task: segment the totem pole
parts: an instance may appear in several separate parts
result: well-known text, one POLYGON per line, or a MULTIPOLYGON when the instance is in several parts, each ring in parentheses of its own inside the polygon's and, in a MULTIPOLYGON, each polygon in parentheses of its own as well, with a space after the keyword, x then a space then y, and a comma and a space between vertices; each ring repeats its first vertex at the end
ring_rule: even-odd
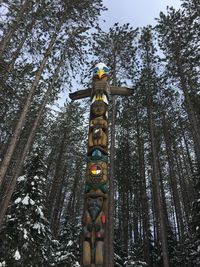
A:
POLYGON ((84 90, 80 90, 74 93, 68 94, 73 101, 87 97, 91 98, 90 118, 89 127, 87 157, 87 164, 85 184, 85 194, 83 220, 83 254, 82 263, 84 267, 105 267, 104 253, 105 245, 105 235, 110 233, 106 232, 107 226, 107 222, 106 218, 108 213, 108 207, 109 203, 108 198, 109 181, 108 172, 108 117, 109 99, 110 95, 122 95, 127 96, 132 94, 131 90, 125 87, 117 87, 109 85, 109 69, 104 63, 98 63, 93 70, 93 79, 91 88, 84 90))

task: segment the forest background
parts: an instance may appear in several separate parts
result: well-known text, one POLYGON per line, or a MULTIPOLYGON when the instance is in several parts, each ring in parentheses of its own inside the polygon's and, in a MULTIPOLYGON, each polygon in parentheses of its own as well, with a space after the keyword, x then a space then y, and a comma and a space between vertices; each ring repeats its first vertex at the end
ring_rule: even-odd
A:
POLYGON ((182 0, 180 10, 169 6, 165 13, 161 12, 154 25, 135 29, 129 24, 116 23, 106 31, 101 30, 98 20, 106 8, 101 1, 93 0, 76 1, 64 0, 47 1, 37 0, 9 0, 1 2, 1 11, 0 32, 1 36, 0 47, 0 155, 1 159, 0 174, 0 266, 24 266, 61 266, 78 267, 80 256, 80 240, 82 211, 89 102, 71 102, 67 99, 63 107, 59 107, 59 95, 70 93, 75 83, 81 87, 87 87, 90 82, 91 70, 95 63, 102 61, 111 68, 110 84, 129 86, 135 92, 129 99, 117 98, 115 109, 115 175, 114 179, 115 193, 115 266, 147 266, 152 267, 183 266, 196 267, 200 266, 200 104, 199 77, 199 39, 200 33, 199 20, 200 0, 182 0))

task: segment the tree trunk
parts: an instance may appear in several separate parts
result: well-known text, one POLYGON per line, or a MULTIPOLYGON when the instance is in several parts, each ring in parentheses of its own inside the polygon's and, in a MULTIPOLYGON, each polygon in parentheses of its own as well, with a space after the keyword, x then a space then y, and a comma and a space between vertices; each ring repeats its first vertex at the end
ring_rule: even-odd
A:
POLYGON ((186 222, 185 225, 187 222, 187 228, 190 222, 189 220, 190 216, 190 208, 189 204, 190 202, 188 194, 184 181, 184 175, 183 173, 181 164, 179 155, 179 151, 177 149, 175 144, 173 144, 174 150, 174 154, 177 170, 179 181, 181 192, 182 199, 184 210, 186 222))
POLYGON ((192 204, 195 199, 196 191, 195 193, 194 187, 194 183, 193 179, 194 177, 190 171, 190 168, 183 145, 182 140, 180 140, 180 154, 182 159, 185 172, 185 178, 184 180, 187 190, 190 201, 190 205, 192 209, 192 204))
POLYGON ((19 12, 13 22, 9 27, 8 30, 0 42, 0 59, 3 55, 3 53, 4 53, 7 46, 16 30, 21 20, 23 19, 24 15, 24 14, 28 13, 29 8, 33 7, 32 6, 32 1, 26 0, 25 0, 20 9, 19 8, 19 12))
POLYGON ((108 217, 108 234, 107 239, 108 237, 107 244, 107 252, 106 267, 114 267, 114 213, 115 209, 114 198, 114 169, 115 149, 115 126, 116 106, 116 99, 114 95, 112 98, 112 106, 111 104, 112 109, 111 128, 111 137, 110 156, 110 168, 109 187, 109 192, 108 217))
MULTIPOLYGON (((79 179, 80 179, 80 175, 79 175, 78 171, 80 167, 81 166, 77 167, 79 166, 76 167, 77 172, 76 173, 75 178, 71 192, 68 202, 67 209, 66 208, 66 213, 70 218, 71 221, 75 221, 76 214, 75 203, 77 192, 78 183, 80 182, 79 179)), ((78 162, 77 163, 78 165, 78 162)))
POLYGON ((66 134, 66 128, 64 134, 65 135, 63 135, 59 150, 59 154, 57 158, 56 165, 55 173, 54 176, 50 192, 48 198, 48 207, 47 216, 50 222, 51 220, 52 222, 53 214, 55 207, 56 200, 59 196, 60 190, 61 187, 62 189, 62 184, 63 178, 62 180, 64 167, 63 157, 65 150, 66 134))
POLYGON ((191 155, 189 148, 188 139, 186 138, 186 134, 184 130, 183 125, 180 119, 179 118, 179 123, 181 130, 182 135, 184 142, 187 154, 187 158, 190 166, 190 170, 193 177, 194 175, 194 168, 192 160, 191 155))
MULTIPOLYGON (((164 184, 163 178, 161 165, 160 163, 160 159, 158 156, 157 163, 157 164, 159 172, 160 189, 161 199, 163 210, 165 221, 166 231, 168 230, 170 226, 168 213, 167 210, 167 205, 165 193, 164 184)), ((157 150, 158 151, 156 147, 156 151, 158 154, 157 150)))
POLYGON ((62 24, 62 22, 60 22, 55 33, 54 33, 41 63, 31 87, 25 103, 15 127, 15 128, 11 137, 10 138, 7 149, 6 151, 0 167, 0 187, 2 183, 11 160, 13 154, 17 143, 19 139, 22 129, 26 119, 26 116, 29 111, 32 99, 37 87, 42 73, 45 67, 46 63, 53 48, 55 42, 57 38, 58 32, 62 24))
POLYGON ((177 70, 180 81, 180 84, 182 89, 184 93, 185 98, 185 102, 186 110, 188 114, 188 118, 191 125, 191 130, 194 142, 195 150, 197 158, 199 169, 200 167, 200 131, 198 121, 196 117, 196 116, 192 101, 191 101, 189 93, 189 87, 186 81, 186 78, 182 69, 181 62, 181 61, 178 53, 177 58, 177 70))
POLYGON ((151 96, 148 102, 147 109, 147 110, 149 122, 149 127, 151 143, 152 157, 153 177, 152 176, 153 181, 154 191, 156 195, 156 199, 158 203, 158 211, 160 226, 160 230, 161 244, 163 256, 163 266, 165 267, 169 267, 168 247, 167 242, 167 231, 165 223, 165 219, 163 207, 162 203, 162 199, 160 193, 159 168, 158 170, 157 160, 157 156, 155 138, 155 132, 153 119, 152 114, 152 101, 151 96))
POLYGON ((60 220, 59 214, 61 214, 62 209, 62 205, 61 205, 63 198, 63 194, 64 194, 63 190, 65 178, 65 172, 66 168, 63 168, 62 176, 61 177, 59 186, 58 186, 55 198, 55 205, 54 203, 51 219, 51 226, 52 232, 55 238, 57 237, 58 233, 59 226, 60 220))
POLYGON ((160 239, 160 229, 158 215, 157 202, 155 200, 155 194, 154 189, 155 187, 152 181, 152 175, 153 177, 152 173, 149 173, 149 176, 151 176, 151 187, 150 185, 151 191, 151 196, 152 202, 150 203, 152 203, 151 207, 152 211, 153 229, 153 235, 156 246, 157 247, 159 247, 160 239))
POLYGON ((52 78, 52 80, 43 99, 42 103, 36 118, 32 126, 24 147, 20 154, 19 153, 18 158, 16 162, 16 168, 13 177, 11 177, 11 180, 4 196, 3 200, 1 204, 0 213, 0 225, 1 225, 10 201, 16 185, 17 179, 19 177, 24 161, 25 158, 30 148, 33 141, 33 139, 42 116, 43 112, 51 94, 53 90, 54 85, 58 75, 60 67, 60 64, 59 64, 52 78))
POLYGON ((4 81, 7 80, 7 79, 9 75, 13 69, 16 61, 20 53, 23 46, 27 39, 28 35, 31 31, 34 25, 36 20, 34 18, 33 21, 28 25, 26 29, 23 37, 14 53, 6 71, 7 71, 4 77, 3 78, 4 81))
POLYGON ((177 184, 177 181, 175 173, 174 160, 172 150, 172 146, 170 138, 168 129, 167 129, 165 121, 164 123, 163 121, 164 137, 166 145, 167 161, 168 159, 169 174, 171 189, 172 189, 173 199, 175 210, 176 219, 179 237, 182 240, 184 236, 184 227, 183 218, 180 200, 177 184))
POLYGON ((149 230, 150 232, 149 223, 149 214, 148 199, 146 189, 145 170, 144 151, 144 145, 139 126, 138 119, 137 117, 137 140, 138 148, 139 164, 140 184, 141 199, 142 211, 142 226, 144 249, 144 258, 148 266, 151 267, 150 253, 150 249, 149 230))

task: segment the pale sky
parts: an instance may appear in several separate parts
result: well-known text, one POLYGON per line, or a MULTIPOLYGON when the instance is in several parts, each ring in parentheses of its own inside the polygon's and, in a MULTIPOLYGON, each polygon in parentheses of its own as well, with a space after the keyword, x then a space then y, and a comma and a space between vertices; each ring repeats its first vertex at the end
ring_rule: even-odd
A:
MULTIPOLYGON (((112 27, 114 23, 119 22, 120 25, 123 25, 124 23, 128 23, 135 28, 137 27, 141 27, 149 25, 153 25, 156 23, 154 18, 159 17, 160 10, 161 11, 165 12, 167 6, 172 6, 176 9, 179 9, 182 0, 103 0, 104 5, 108 8, 108 11, 102 12, 101 19, 100 18, 101 23, 100 24, 103 30, 106 31, 111 27, 112 27), (102 20, 106 20, 105 24, 102 20)), ((80 85, 74 82, 73 91, 75 91, 79 88, 80 90, 80 85)), ((66 94, 62 92, 61 97, 66 94)), ((62 99, 60 99, 59 103, 62 103, 62 99)))
POLYGON ((105 30, 112 26, 115 22, 119 22, 120 24, 129 23, 134 27, 139 27, 156 24, 154 18, 158 17, 160 12, 161 11, 165 12, 167 6, 172 6, 176 9, 179 9, 181 2, 180 0, 103 0, 104 5, 108 8, 108 11, 102 13, 102 18, 106 20, 105 26, 101 24, 103 29, 105 30))

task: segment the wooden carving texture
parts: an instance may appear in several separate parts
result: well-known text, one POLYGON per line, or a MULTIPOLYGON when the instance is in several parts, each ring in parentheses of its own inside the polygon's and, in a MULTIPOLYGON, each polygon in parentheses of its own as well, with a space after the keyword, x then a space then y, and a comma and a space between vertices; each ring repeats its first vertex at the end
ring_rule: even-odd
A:
POLYGON ((94 79, 91 92, 91 101, 90 118, 88 140, 87 165, 85 187, 85 200, 83 220, 83 267, 103 267, 104 263, 104 243, 106 224, 107 222, 106 217, 107 213, 108 181, 108 156, 107 158, 108 150, 108 104, 109 88, 106 79, 98 80, 94 79))
POLYGON ((87 158, 87 166, 85 184, 85 194, 83 220, 83 252, 82 263, 83 267, 101 267, 105 266, 104 254, 105 248, 105 236, 109 234, 107 230, 107 218, 106 218, 108 211, 108 185, 109 181, 108 176, 108 113, 109 95, 116 95, 129 96, 133 94, 133 90, 125 87, 108 86, 109 68, 103 63, 98 63, 93 70, 93 80, 91 88, 84 89, 68 94, 72 100, 76 100, 88 97, 91 97, 90 120, 89 126, 87 158))

